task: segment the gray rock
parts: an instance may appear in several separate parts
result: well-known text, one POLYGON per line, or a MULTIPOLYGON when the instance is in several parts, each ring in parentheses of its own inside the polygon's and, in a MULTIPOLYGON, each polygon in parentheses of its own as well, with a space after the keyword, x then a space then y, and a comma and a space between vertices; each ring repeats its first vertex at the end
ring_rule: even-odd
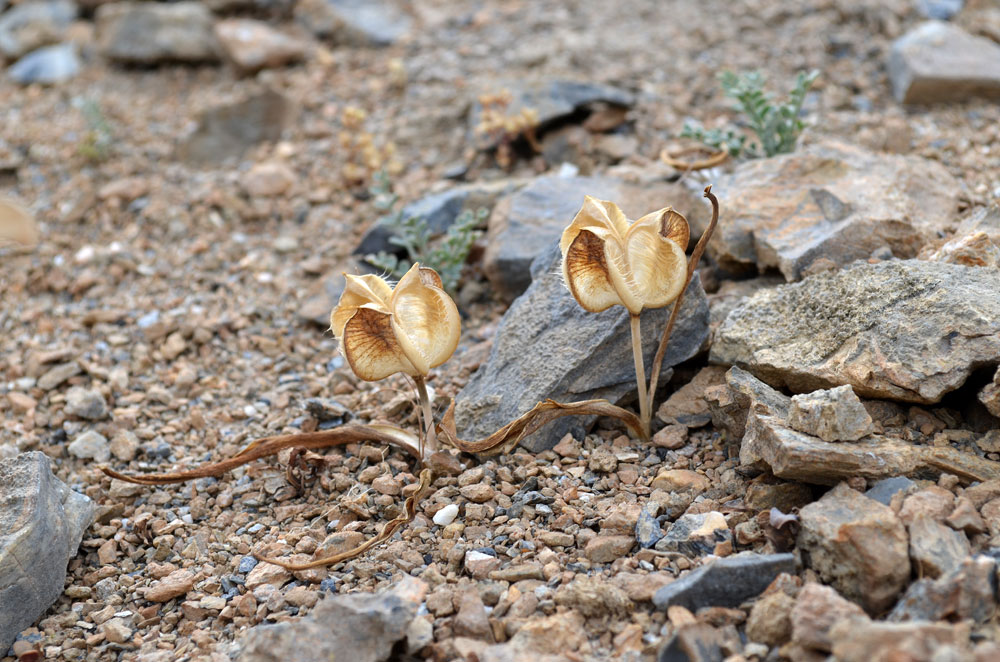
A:
MULTIPOLYGON (((456 398, 455 420, 462 439, 482 438, 492 433, 547 398, 562 402, 601 398, 617 403, 636 390, 628 312, 620 305, 594 315, 581 308, 561 280, 558 245, 554 245, 531 266, 534 280, 530 288, 512 304, 500 322, 488 361, 475 373, 456 398)), ((671 367, 697 354, 708 335, 708 307, 700 281, 696 276, 689 287, 661 370, 661 383, 666 383, 671 367)), ((569 431, 579 438, 594 417, 567 417, 558 419, 524 440, 523 445, 534 452, 552 447, 569 431)), ((644 363, 648 370, 670 311, 669 307, 644 311, 642 317, 644 363)))
POLYGON ((957 621, 968 619, 980 624, 989 621, 997 611, 997 565, 994 559, 984 555, 980 555, 973 558, 967 558, 947 574, 937 579, 922 578, 912 584, 887 617, 889 621, 897 622, 927 620, 932 621, 952 620, 957 621))
POLYGON ((241 662, 281 662, 294 659, 300 662, 323 662, 342 658, 348 651, 353 662, 379 662, 388 659, 396 643, 405 638, 409 627, 422 603, 427 592, 427 585, 421 580, 403 575, 402 579, 380 594, 362 593, 327 596, 303 619, 271 625, 258 625, 247 632, 239 642, 240 651, 237 659, 241 662))
POLYGON ((0 461, 0 651, 7 651, 18 633, 36 621, 63 592, 68 560, 75 554, 83 534, 93 520, 95 506, 89 498, 73 491, 53 475, 48 457, 36 451, 21 454, 14 458, 0 461))
POLYGON ((199 63, 219 61, 220 57, 220 46, 213 31, 213 15, 201 2, 183 1, 170 4, 145 2, 118 2, 100 5, 96 13, 96 37, 99 52, 105 57, 124 64, 151 65, 167 62, 199 63))
POLYGON ((700 217, 706 213, 706 206, 685 186, 675 183, 657 182, 638 185, 610 177, 573 177, 545 176, 538 178, 498 201, 490 218, 486 249, 483 258, 483 269, 493 288, 507 301, 511 301, 525 291, 531 283, 530 269, 533 261, 555 243, 580 209, 585 195, 618 202, 630 219, 634 219, 651 211, 670 205, 688 217, 693 226, 701 220, 691 220, 690 216, 700 217))
POLYGON ((82 387, 72 387, 66 394, 66 400, 63 411, 67 414, 90 420, 97 420, 107 417, 108 413, 107 405, 103 395, 99 391, 82 387))
POLYGON ((724 433, 726 440, 731 443, 739 443, 744 438, 748 414, 751 408, 756 409, 758 413, 775 416, 782 420, 787 418, 790 401, 789 397, 777 391, 744 370, 735 366, 726 373, 726 388, 716 388, 706 392, 706 397, 713 424, 724 433))
POLYGON ((910 571, 907 534, 903 524, 892 510, 841 483, 817 501, 802 508, 799 514, 800 530, 797 542, 807 564, 845 597, 855 602, 871 614, 878 614, 892 606, 909 581, 910 571))
POLYGON ((40 48, 24 56, 9 68, 8 75, 17 82, 24 85, 35 83, 46 84, 56 84, 68 80, 77 74, 81 68, 81 64, 75 48, 72 44, 61 44, 52 46, 40 48))
POLYGON ((811 393, 792 396, 788 420, 788 425, 794 429, 820 438, 826 441, 855 441, 874 432, 872 418, 850 386, 846 385, 832 389, 815 391, 811 393))
POLYGON ((77 458, 86 459, 93 459, 98 462, 107 462, 110 458, 110 446, 107 439, 99 433, 93 430, 88 430, 78 436, 67 448, 70 454, 77 458))
POLYGON ((61 41, 77 15, 77 5, 71 0, 36 0, 18 4, 0 16, 0 55, 9 59, 16 59, 36 49, 61 41))
MULTIPOLYGON (((493 183, 477 183, 459 186, 445 191, 427 196, 404 206, 402 210, 403 218, 419 217, 425 221, 432 235, 442 235, 463 211, 470 211, 474 213, 481 208, 491 210, 498 196, 512 191, 523 183, 518 181, 502 181, 493 183)), ((361 256, 381 252, 400 252, 400 248, 389 241, 393 234, 393 230, 387 223, 388 218, 382 217, 364 235, 354 253, 361 256)))
POLYGON ((246 18, 231 18, 218 21, 214 27, 214 32, 227 58, 243 73, 253 73, 262 69, 278 67, 303 60, 307 53, 306 45, 301 40, 274 29, 264 22, 246 18))
POLYGON ((713 553, 717 544, 732 540, 732 533, 723 515, 718 512, 712 511, 705 513, 683 515, 672 524, 661 539, 655 545, 656 550, 678 552, 693 557, 698 557, 713 553))
POLYGON ((972 35, 956 26, 938 21, 927 21, 893 42, 888 59, 888 71, 894 97, 901 103, 925 103, 961 101, 974 96, 1000 98, 1000 46, 988 39, 972 35))
POLYGON ((795 573, 795 555, 788 553, 763 555, 750 552, 744 552, 735 555, 718 559, 700 567, 675 581, 658 589, 654 595, 653 601, 657 608, 662 609, 675 605, 683 606, 692 611, 708 606, 736 607, 746 600, 758 595, 781 573, 795 573))
POLYGON ((741 464, 759 470, 767 470, 781 478, 817 484, 831 484, 854 477, 862 477, 873 480, 902 475, 917 476, 951 473, 969 481, 1000 478, 1000 464, 951 447, 920 446, 875 434, 854 443, 838 443, 826 442, 787 427, 782 419, 751 410, 747 418, 746 429, 740 450, 741 464))
POLYGON ((801 392, 849 384, 858 395, 932 404, 963 384, 970 373, 979 367, 1000 362, 1000 298, 983 296, 983 292, 1000 292, 1000 274, 998 270, 913 260, 854 265, 841 272, 818 274, 803 281, 760 292, 733 311, 719 329, 709 356, 713 362, 739 365, 770 384, 801 392))
POLYGON ((788 281, 798 280, 821 265, 840 267, 878 252, 905 258, 915 257, 923 245, 952 227, 962 189, 957 181, 941 164, 916 157, 873 153, 845 143, 828 141, 799 148, 795 153, 741 163, 714 188, 722 204, 721 222, 708 249, 723 269, 740 274, 777 267, 788 281))
POLYGON ((647 504, 641 510, 635 526, 635 533, 636 539, 642 549, 646 549, 652 547, 663 537, 663 533, 655 516, 655 511, 651 510, 651 504, 647 504))
POLYGON ((971 553, 971 546, 964 532, 953 529, 927 516, 921 516, 908 523, 910 557, 917 576, 934 579, 956 570, 971 553))
POLYGON ((217 106, 206 111, 200 116, 197 129, 178 146, 178 156, 189 163, 198 164, 217 164, 242 155, 251 147, 261 142, 278 140, 284 130, 292 121, 298 112, 295 103, 277 91, 266 90, 250 96, 239 102, 217 106))
POLYGON ((318 37, 329 38, 337 43, 361 46, 387 46, 406 36, 412 26, 412 19, 400 6, 391 0, 302 0, 295 5, 295 17, 305 27, 318 37))
POLYGON ((977 397, 994 417, 1000 418, 1000 367, 998 367, 992 381, 981 389, 977 397))
POLYGON ((47 391, 54 389, 70 378, 81 373, 82 369, 76 361, 70 361, 70 362, 59 364, 51 368, 39 377, 37 383, 38 388, 47 391))
MULTIPOLYGON (((507 85, 500 84, 497 89, 508 89, 513 99, 504 112, 509 115, 515 115, 525 108, 536 112, 538 126, 542 129, 551 124, 566 118, 589 105, 601 102, 621 107, 628 107, 634 104, 636 98, 629 92, 617 87, 590 82, 558 79, 533 81, 514 81, 507 85)), ((477 134, 475 130, 481 120, 482 106, 477 101, 469 111, 469 126, 470 134, 480 149, 486 149, 497 144, 489 136, 477 134)))
POLYGON ((964 0, 915 0, 916 9, 924 18, 942 20, 949 20, 959 13, 962 9, 964 4, 964 0))
POLYGON ((901 492, 905 493, 917 487, 916 483, 908 478, 901 476, 886 478, 878 481, 865 492, 866 496, 888 506, 894 494, 901 492))

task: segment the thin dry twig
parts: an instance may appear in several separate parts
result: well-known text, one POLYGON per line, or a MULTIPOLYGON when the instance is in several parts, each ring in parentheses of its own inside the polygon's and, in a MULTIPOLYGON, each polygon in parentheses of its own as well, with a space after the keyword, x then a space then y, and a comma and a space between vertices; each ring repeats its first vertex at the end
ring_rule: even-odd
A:
MULTIPOLYGON (((724 150, 715 153, 703 159, 692 161, 686 161, 676 158, 665 149, 663 149, 660 154, 661 161, 682 172, 688 172, 713 168, 725 162, 729 156, 728 152, 724 150)), ((687 153, 700 148, 692 148, 678 153, 678 155, 687 153)))
POLYGON ((105 466, 99 467, 106 476, 132 483, 147 485, 160 485, 183 482, 204 477, 217 477, 231 470, 255 460, 274 455, 287 448, 297 447, 305 449, 332 447, 371 441, 385 443, 403 449, 423 465, 423 459, 419 453, 419 442, 416 436, 402 429, 386 425, 346 424, 333 429, 308 433, 282 435, 255 440, 233 457, 185 471, 144 475, 133 475, 123 474, 105 466))
POLYGON ((652 371, 648 393, 650 410, 655 396, 660 371, 665 354, 684 296, 706 247, 717 226, 719 215, 719 201, 711 191, 712 186, 708 185, 704 190, 704 197, 710 200, 713 210, 712 218, 707 228, 699 240, 688 262, 687 278, 679 296, 675 301, 667 324, 661 337, 652 365, 652 371))
POLYGON ((374 546, 390 538, 398 528, 412 520, 415 516, 417 503, 428 490, 433 479, 432 473, 428 468, 421 471, 418 489, 405 500, 403 513, 386 523, 381 531, 376 535, 355 548, 330 556, 302 563, 293 563, 253 552, 254 556, 261 561, 277 565, 291 571, 300 571, 318 567, 333 565, 358 556, 374 546))

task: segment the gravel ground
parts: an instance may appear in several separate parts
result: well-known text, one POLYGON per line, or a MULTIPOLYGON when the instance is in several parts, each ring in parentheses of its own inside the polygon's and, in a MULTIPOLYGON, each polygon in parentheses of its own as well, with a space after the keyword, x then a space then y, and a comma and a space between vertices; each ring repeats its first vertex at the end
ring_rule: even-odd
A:
MULTIPOLYGON (((722 511, 732 529, 754 515, 725 506, 747 489, 717 430, 701 428, 672 450, 632 441, 613 425, 538 455, 519 453, 483 462, 465 456, 460 474, 438 478, 414 521, 394 540, 347 564, 293 574, 252 559, 251 551, 309 555, 354 545, 396 514, 416 471, 404 455, 365 445, 331 452, 299 495, 285 481, 285 456, 191 484, 151 489, 112 482, 67 447, 88 429, 103 434, 115 468, 131 471, 165 470, 232 455, 251 439, 323 425, 305 406, 308 399, 336 400, 358 420, 417 425, 408 385, 398 376, 373 385, 358 381, 345 365, 329 332, 300 320, 295 313, 314 280, 347 255, 378 213, 359 187, 340 175, 354 155, 338 139, 344 107, 360 107, 377 145, 393 143, 402 169, 393 182, 405 201, 444 187, 442 175, 471 156, 465 116, 474 97, 522 79, 565 77, 615 84, 639 93, 630 118, 639 146, 626 162, 647 165, 688 117, 713 125, 733 117, 714 77, 719 70, 764 67, 771 80, 784 87, 800 69, 819 68, 823 75, 806 103, 811 134, 846 137, 876 148, 902 140, 904 151, 939 161, 964 183, 970 205, 1000 194, 1000 110, 987 100, 905 110, 892 100, 884 67, 889 43, 919 19, 908 2, 807 1, 579 2, 565 4, 423 0, 414 10, 418 27, 411 39, 380 50, 315 45, 306 64, 243 78, 224 67, 121 68, 96 61, 70 82, 51 88, 0 83, 1 139, 27 151, 16 170, 0 171, 0 186, 27 202, 40 219, 43 241, 35 250, 0 252, 0 390, 25 396, 1 398, 0 456, 37 448, 53 458, 57 476, 99 503, 98 517, 69 566, 65 593, 35 627, 47 660, 225 660, 228 644, 257 622, 290 620, 309 611, 322 593, 382 589, 402 572, 418 574, 433 587, 427 602, 436 641, 426 652, 447 660, 454 636, 476 630, 453 613, 459 588, 476 580, 483 603, 504 613, 490 633, 500 639, 557 610, 558 588, 587 573, 619 587, 636 605, 626 614, 598 605, 586 624, 585 658, 651 653, 667 616, 649 603, 651 592, 692 565, 682 554, 622 549, 662 470, 681 469, 694 488, 670 498, 699 500, 689 512, 722 511), (252 149, 236 168, 192 168, 173 158, 174 145, 193 128, 198 111, 268 86, 299 102, 302 110, 281 141, 252 149), (95 164, 78 153, 88 125, 78 107, 80 99, 96 100, 114 135, 109 159, 95 164), (295 175, 279 195, 257 195, 245 177, 252 165, 279 160, 295 175), (99 391, 108 411, 91 422, 66 412, 71 386, 99 391), (501 573, 469 578, 465 552, 484 548, 503 563, 501 573), (449 503, 462 509, 454 523, 439 527, 430 518, 449 503), (512 605, 500 601, 513 582, 523 598, 512 605), (524 492, 538 492, 520 512, 510 508, 524 492)), ((486 296, 467 306, 460 352, 432 380, 440 408, 484 358, 503 307, 486 296)), ((521 160, 507 174, 481 158, 466 177, 472 180, 534 175, 546 166, 538 160, 521 160)), ((699 365, 679 371, 673 387, 686 383, 699 365)), ((717 618, 740 623, 747 613, 732 609, 717 618)), ((775 549, 763 537, 740 548, 775 549)), ((88 21, 79 22, 77 39, 88 44, 88 21)))

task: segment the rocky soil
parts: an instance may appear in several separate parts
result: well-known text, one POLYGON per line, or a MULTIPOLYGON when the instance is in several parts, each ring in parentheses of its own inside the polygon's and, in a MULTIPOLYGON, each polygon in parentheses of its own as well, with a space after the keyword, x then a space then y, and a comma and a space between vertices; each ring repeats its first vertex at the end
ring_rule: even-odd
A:
MULTIPOLYGON (((0 660, 320 660, 347 650, 358 659, 750 661, 1000 660, 997 587, 1000 533, 1000 7, 996 0, 802 0, 550 3, 446 0, 205 0, 170 3, 87 0, 0 0, 0 194, 24 203, 38 220, 39 244, 0 248, 0 660), (326 327, 346 271, 362 270, 361 255, 393 246, 369 187, 386 171, 402 206, 442 233, 464 209, 489 212, 456 292, 464 323, 460 349, 430 380, 438 413, 454 398, 460 433, 483 436, 542 398, 606 397, 634 405, 627 329, 620 309, 586 315, 558 282, 554 245, 587 193, 617 201, 631 218, 669 204, 686 214, 697 238, 710 216, 700 191, 710 182, 723 204, 720 226, 689 294, 663 371, 652 442, 633 440, 616 421, 576 421, 535 434, 512 454, 490 458, 457 455, 442 464, 413 521, 383 545, 336 567, 295 572, 255 559, 253 552, 307 560, 353 548, 398 514, 419 473, 407 456, 369 443, 304 457, 302 490, 287 480, 288 454, 178 486, 144 487, 107 479, 98 464, 140 474, 228 458, 257 437, 330 428, 347 421, 418 425, 409 385, 399 376, 374 384, 354 378, 326 327), (801 69, 821 72, 803 107, 807 129, 795 154, 679 172, 659 159, 689 119, 714 127, 741 120, 719 88, 717 73, 761 68, 782 95, 801 69), (537 121, 533 140, 483 131, 483 97, 507 91, 507 115, 537 121)), ((649 356, 666 310, 644 316, 649 356)))

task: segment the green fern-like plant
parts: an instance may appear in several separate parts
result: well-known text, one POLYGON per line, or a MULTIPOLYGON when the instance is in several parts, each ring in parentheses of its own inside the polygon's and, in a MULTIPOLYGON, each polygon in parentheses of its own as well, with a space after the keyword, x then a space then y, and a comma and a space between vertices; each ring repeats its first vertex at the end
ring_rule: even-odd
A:
POLYGON ((376 207, 389 213, 381 222, 393 231, 388 242, 405 250, 406 256, 402 258, 394 253, 383 251, 365 256, 364 261, 398 279, 416 262, 435 269, 441 277, 444 288, 450 293, 456 294, 462 270, 473 244, 483 233, 478 228, 486 219, 488 212, 484 207, 476 211, 466 210, 459 214, 442 237, 435 239, 425 219, 421 217, 407 217, 399 210, 393 211, 399 200, 398 195, 393 192, 388 176, 384 173, 376 173, 373 185, 370 189, 376 207))
POLYGON ((799 116, 806 95, 819 74, 817 70, 799 73, 786 101, 776 102, 771 95, 764 90, 765 77, 757 71, 738 75, 730 71, 723 71, 718 78, 726 96, 736 100, 738 109, 746 116, 746 123, 757 139, 747 141, 747 136, 734 127, 708 130, 694 124, 686 123, 680 135, 697 140, 716 150, 725 150, 733 157, 744 156, 750 159, 793 152, 799 136, 805 125, 799 116))

